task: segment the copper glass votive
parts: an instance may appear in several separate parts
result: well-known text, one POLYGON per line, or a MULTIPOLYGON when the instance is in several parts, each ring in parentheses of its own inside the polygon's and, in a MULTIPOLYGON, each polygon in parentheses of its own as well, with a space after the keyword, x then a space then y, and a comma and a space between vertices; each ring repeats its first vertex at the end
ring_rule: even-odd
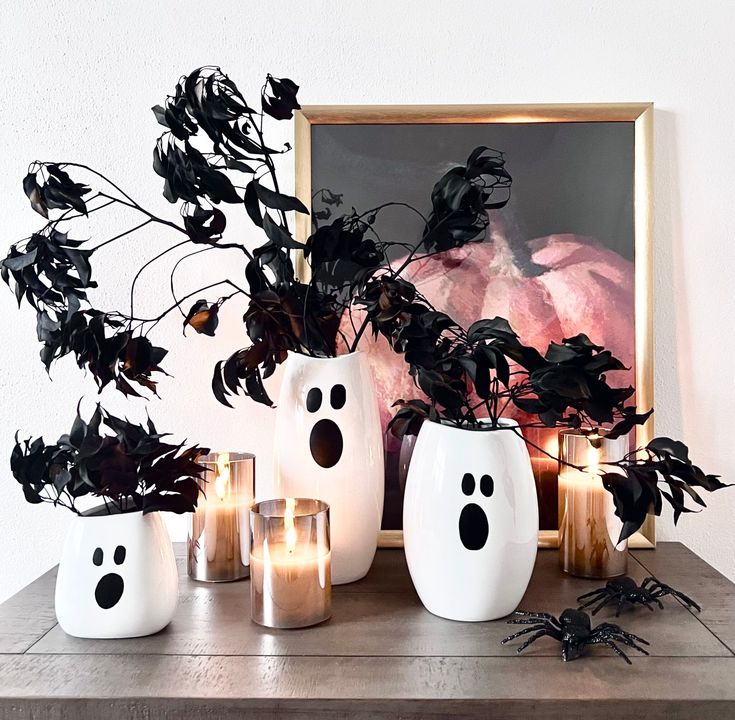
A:
POLYGON ((254 498, 255 456, 247 453, 211 453, 200 458, 199 463, 209 467, 199 484, 206 496, 200 495, 198 506, 190 518, 188 545, 188 574, 195 580, 210 582, 226 582, 249 577, 249 510, 254 498))
POLYGON ((564 430, 560 434, 559 506, 559 547, 561 568, 569 574, 591 578, 610 578, 625 574, 627 570, 627 541, 617 544, 623 523, 616 517, 612 495, 604 489, 600 475, 605 469, 605 462, 620 460, 628 450, 628 438, 624 436, 611 441, 605 437, 605 431, 564 430), (585 468, 581 470, 567 466, 564 462, 585 468))
POLYGON ((331 562, 329 516, 329 506, 320 500, 287 498, 261 502, 252 506, 250 562, 251 578, 251 618, 258 624, 275 628, 298 628, 317 624, 331 617, 331 562))

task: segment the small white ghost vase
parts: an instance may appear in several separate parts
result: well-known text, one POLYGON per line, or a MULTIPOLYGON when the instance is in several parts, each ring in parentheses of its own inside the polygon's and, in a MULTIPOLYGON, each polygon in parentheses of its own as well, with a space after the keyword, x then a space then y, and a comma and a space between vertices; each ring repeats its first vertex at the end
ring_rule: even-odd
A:
POLYGON ((178 599, 178 573, 171 540, 162 517, 157 513, 128 512, 120 514, 80 516, 74 518, 63 547, 56 583, 55 602, 56 615, 62 629, 69 635, 85 638, 124 638, 150 635, 163 629, 173 619, 178 599))
POLYGON ((430 422, 422 424, 408 471, 404 501, 403 526, 405 554, 412 581, 423 604, 431 613, 447 619, 462 621, 488 621, 503 617, 515 610, 523 597, 533 571, 537 550, 539 521, 536 491, 526 444, 509 426, 517 423, 507 421, 503 430, 471 430, 430 422))
POLYGON ((317 358, 291 353, 287 359, 277 410, 274 452, 275 492, 278 497, 301 497, 319 499, 330 505, 331 562, 332 584, 343 584, 358 580, 366 575, 374 558, 382 518, 384 494, 384 462, 382 433, 377 401, 371 372, 365 354, 357 352, 333 358, 317 358))

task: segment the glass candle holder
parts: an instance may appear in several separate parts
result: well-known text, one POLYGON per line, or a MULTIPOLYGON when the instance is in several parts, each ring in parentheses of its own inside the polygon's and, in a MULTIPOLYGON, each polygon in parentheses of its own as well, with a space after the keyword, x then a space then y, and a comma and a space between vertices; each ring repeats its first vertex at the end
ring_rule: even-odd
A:
POLYGON ((249 577, 249 510, 254 498, 255 456, 251 454, 222 452, 205 455, 197 461, 209 469, 199 482, 205 496, 200 495, 197 509, 190 514, 188 544, 188 575, 195 580, 209 582, 225 582, 243 579, 249 577))
POLYGON ((558 506, 558 486, 559 464, 557 459, 559 452, 559 434, 557 430, 552 428, 525 428, 523 432, 527 439, 541 450, 529 446, 529 452, 537 493, 539 509, 539 530, 558 530, 559 525, 558 506))
POLYGON ((559 508, 559 542, 560 564, 563 571, 576 576, 591 578, 608 578, 624 575, 627 570, 627 541, 617 544, 623 523, 615 515, 615 509, 612 495, 604 489, 600 475, 605 470, 605 462, 620 460, 628 450, 628 437, 624 436, 613 440, 607 438, 604 431, 565 430, 560 433, 559 508), (567 466, 564 462, 585 468, 580 470, 567 466))
POLYGON ((329 506, 320 500, 285 498, 256 503, 251 510, 251 538, 250 559, 251 581, 251 617, 254 622, 271 628, 299 628, 317 624, 331 617, 331 562, 329 506))

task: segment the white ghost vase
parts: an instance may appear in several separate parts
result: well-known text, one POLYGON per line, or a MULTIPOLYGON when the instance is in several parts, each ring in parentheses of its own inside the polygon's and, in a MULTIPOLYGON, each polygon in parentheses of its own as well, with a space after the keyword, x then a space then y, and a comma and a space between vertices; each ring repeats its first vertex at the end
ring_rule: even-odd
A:
POLYGON ((302 497, 322 500, 330 505, 332 584, 342 584, 358 580, 366 575, 374 558, 382 517, 384 493, 384 464, 382 430, 372 376, 364 353, 357 352, 333 358, 317 358, 291 353, 286 363, 277 411, 274 453, 275 490, 278 497, 302 497))
POLYGON ((176 609, 178 597, 178 574, 172 544, 164 522, 159 513, 128 512, 120 514, 80 516, 74 518, 64 544, 56 582, 55 609, 60 626, 69 635, 85 638, 122 638, 144 636, 158 632, 171 622, 176 609))
POLYGON ((524 442, 509 426, 517 423, 508 421, 504 430, 471 430, 425 421, 419 433, 408 472, 404 501, 403 526, 405 553, 412 581, 423 604, 429 612, 444 618, 462 621, 486 621, 504 617, 516 609, 524 594, 533 571, 537 550, 539 521, 536 491, 528 452, 524 442))

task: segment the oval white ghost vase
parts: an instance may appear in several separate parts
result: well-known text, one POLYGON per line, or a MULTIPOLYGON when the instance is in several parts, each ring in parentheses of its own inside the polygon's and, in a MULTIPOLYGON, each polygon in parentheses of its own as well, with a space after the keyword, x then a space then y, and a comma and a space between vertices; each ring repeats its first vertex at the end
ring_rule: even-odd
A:
POLYGON ((305 497, 326 501, 330 507, 332 584, 342 584, 358 580, 366 575, 374 558, 382 517, 384 493, 384 464, 382 431, 372 376, 364 353, 357 352, 333 358, 317 358, 291 353, 287 359, 277 410, 274 452, 275 491, 281 497, 305 497))
MULTIPOLYGON (((462 621, 486 621, 504 617, 516 609, 524 594, 531 576, 536 558, 539 526, 536 490, 528 452, 524 442, 512 429, 472 430, 425 421, 418 435, 408 472, 404 501, 403 530, 406 559, 412 580, 423 605, 432 613, 444 618, 462 621)), ((510 421, 500 421, 506 428, 517 423, 510 421)))
POLYGON ((62 629, 69 635, 85 638, 122 638, 144 636, 158 632, 171 622, 176 609, 178 597, 178 571, 171 541, 162 517, 156 512, 144 515, 139 511, 116 514, 104 514, 75 517, 65 540, 56 581, 55 604, 57 618, 62 629))

